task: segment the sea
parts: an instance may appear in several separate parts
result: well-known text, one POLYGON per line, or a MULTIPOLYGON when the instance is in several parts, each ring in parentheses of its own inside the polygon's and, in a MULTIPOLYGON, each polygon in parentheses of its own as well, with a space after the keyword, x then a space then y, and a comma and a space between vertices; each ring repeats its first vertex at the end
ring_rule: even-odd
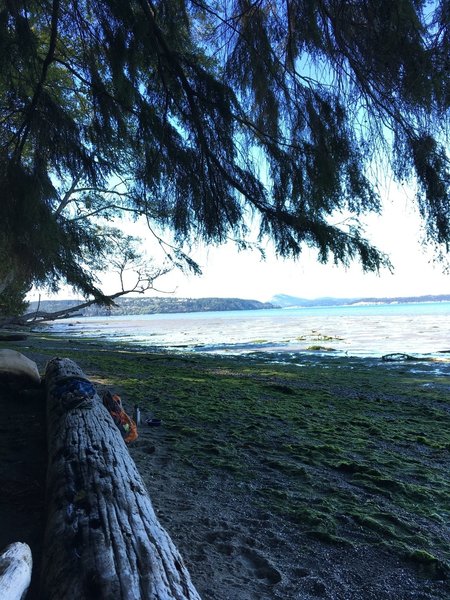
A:
POLYGON ((211 353, 229 355, 265 354, 282 359, 305 353, 330 356, 383 357, 393 354, 403 354, 419 358, 432 358, 450 362, 450 302, 422 302, 418 303, 378 304, 363 304, 347 306, 292 308, 214 312, 204 312, 95 317, 76 317, 54 322, 46 326, 49 331, 62 335, 78 336, 115 341, 119 344, 125 343, 153 350, 211 353))

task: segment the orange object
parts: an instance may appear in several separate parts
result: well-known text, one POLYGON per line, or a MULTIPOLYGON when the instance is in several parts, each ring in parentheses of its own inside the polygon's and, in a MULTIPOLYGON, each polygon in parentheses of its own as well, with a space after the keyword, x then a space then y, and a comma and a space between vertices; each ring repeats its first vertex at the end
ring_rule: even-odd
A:
POLYGON ((134 421, 123 409, 121 399, 117 394, 112 394, 108 391, 103 394, 103 403, 112 417, 116 425, 120 431, 125 442, 129 443, 135 440, 138 436, 137 427, 134 421))

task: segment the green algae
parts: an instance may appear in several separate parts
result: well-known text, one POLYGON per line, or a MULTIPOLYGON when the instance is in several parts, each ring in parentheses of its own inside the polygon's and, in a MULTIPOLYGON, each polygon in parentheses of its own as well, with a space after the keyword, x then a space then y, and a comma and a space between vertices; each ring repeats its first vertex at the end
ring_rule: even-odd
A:
POLYGON ((450 456, 450 375, 436 375, 432 369, 418 377, 413 369, 368 361, 326 357, 296 365, 271 363, 258 357, 242 359, 195 355, 150 353, 122 344, 120 348, 103 344, 99 347, 90 346, 91 340, 55 340, 58 354, 74 358, 94 381, 99 377, 103 383, 119 391, 127 408, 139 403, 142 411, 162 419, 172 457, 186 467, 186 478, 196 477, 200 480, 222 474, 248 486, 246 500, 287 520, 303 535, 324 543, 380 545, 416 566, 422 575, 433 578, 447 577, 450 565, 450 536, 447 525, 450 520, 450 481, 447 467, 450 456))
POLYGON ((316 352, 335 352, 336 350, 337 349, 321 345, 311 345, 306 348, 307 351, 316 352))

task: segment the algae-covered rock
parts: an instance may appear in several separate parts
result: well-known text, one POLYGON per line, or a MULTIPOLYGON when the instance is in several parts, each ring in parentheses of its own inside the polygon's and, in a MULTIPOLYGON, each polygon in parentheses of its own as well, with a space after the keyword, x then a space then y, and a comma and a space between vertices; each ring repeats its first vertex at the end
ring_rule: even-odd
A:
POLYGON ((40 386, 41 380, 39 372, 36 363, 17 351, 8 349, 0 349, 0 386, 10 388, 15 390, 31 388, 40 386))

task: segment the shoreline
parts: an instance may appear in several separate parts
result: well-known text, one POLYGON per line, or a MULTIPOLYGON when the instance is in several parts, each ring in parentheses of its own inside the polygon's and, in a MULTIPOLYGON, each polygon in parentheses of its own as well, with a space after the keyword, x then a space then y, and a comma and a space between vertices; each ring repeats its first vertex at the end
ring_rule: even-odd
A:
MULTIPOLYGON (((192 354, 147 352, 99 341, 93 345, 78 338, 57 338, 41 333, 21 342, 0 345, 18 350, 37 362, 42 373, 47 358, 57 355, 73 357, 100 391, 106 388, 120 394, 128 413, 137 402, 145 416, 162 418, 161 428, 141 426, 138 439, 129 449, 144 479, 157 514, 182 555, 203 600, 284 600, 322 598, 354 600, 399 598, 444 599, 450 594, 448 578, 450 563, 448 527, 450 483, 447 472, 450 445, 449 368, 439 375, 426 367, 416 374, 404 364, 382 369, 368 359, 309 357, 301 367, 253 358, 192 354)), ((14 449, 4 437, 0 444, 2 455, 7 458, 0 476, 5 480, 7 467, 17 477, 30 463, 21 456, 14 462, 14 449)), ((16 422, 15 444, 23 454, 30 432, 30 424, 20 433, 16 422)), ((2 534, 3 545, 17 539, 4 539, 15 532, 12 522, 2 534)), ((45 450, 38 444, 29 450, 45 460, 45 450)), ((22 417, 37 413, 30 404, 22 407, 22 417)), ((30 497, 20 506, 25 513, 30 497)), ((0 506, 5 521, 6 506, 0 506)))
POLYGON ((120 345, 132 342, 138 346, 156 351, 163 350, 225 353, 231 355, 242 355, 254 352, 278 352, 280 360, 289 360, 289 354, 322 352, 339 357, 351 356, 377 358, 392 353, 404 353, 423 358, 441 358, 450 351, 450 302, 445 309, 435 304, 431 312, 420 307, 421 313, 406 311, 403 306, 393 312, 373 307, 367 313, 367 307, 346 308, 344 312, 337 308, 314 310, 237 311, 230 313, 191 313, 142 315, 125 317, 98 317, 75 318, 48 326, 52 334, 110 342, 120 345))

